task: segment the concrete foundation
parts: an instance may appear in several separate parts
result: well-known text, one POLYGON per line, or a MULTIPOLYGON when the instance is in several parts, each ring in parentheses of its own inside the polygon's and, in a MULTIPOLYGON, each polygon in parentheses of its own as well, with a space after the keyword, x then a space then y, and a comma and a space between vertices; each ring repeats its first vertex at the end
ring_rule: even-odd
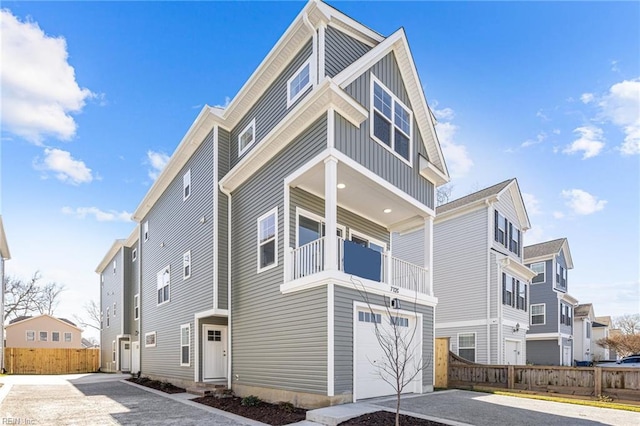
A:
POLYGON ((232 384, 232 389, 235 395, 242 397, 254 395, 267 402, 276 403, 284 401, 292 403, 294 406, 309 409, 319 408, 353 402, 352 394, 332 396, 269 388, 237 384, 232 384))

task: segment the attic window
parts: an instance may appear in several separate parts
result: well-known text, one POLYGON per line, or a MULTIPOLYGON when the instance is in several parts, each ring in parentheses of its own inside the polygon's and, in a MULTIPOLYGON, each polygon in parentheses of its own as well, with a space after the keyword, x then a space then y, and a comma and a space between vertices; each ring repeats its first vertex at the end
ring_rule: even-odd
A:
POLYGON ((412 139, 412 111, 398 99, 394 94, 372 75, 371 97, 372 101, 371 116, 371 137, 378 142, 391 151, 410 166, 411 153, 412 149, 411 143, 412 139))
POLYGON ((255 141, 255 118, 240 134, 238 137, 239 156, 243 154, 255 141))
POLYGON ((311 62, 309 60, 303 64, 289 80, 287 84, 287 107, 289 107, 304 94, 307 88, 311 86, 311 62))

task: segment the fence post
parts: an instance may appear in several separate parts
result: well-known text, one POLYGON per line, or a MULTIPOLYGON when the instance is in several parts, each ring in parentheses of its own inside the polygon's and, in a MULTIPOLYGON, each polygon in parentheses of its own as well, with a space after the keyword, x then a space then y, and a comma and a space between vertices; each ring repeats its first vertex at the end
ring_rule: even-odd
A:
POLYGON ((512 389, 514 388, 515 380, 515 369, 514 365, 508 365, 507 372, 507 385, 508 389, 512 389))
POLYGON ((594 392, 594 396, 598 397, 598 396, 602 394, 602 368, 600 367, 594 367, 594 383, 595 387, 594 392))

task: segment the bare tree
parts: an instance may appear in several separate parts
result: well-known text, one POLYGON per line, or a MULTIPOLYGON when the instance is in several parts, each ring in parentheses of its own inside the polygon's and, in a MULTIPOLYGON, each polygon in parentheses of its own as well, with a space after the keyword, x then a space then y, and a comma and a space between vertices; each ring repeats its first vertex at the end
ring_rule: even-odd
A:
POLYGON ((623 335, 640 334, 640 314, 624 314, 613 319, 614 328, 620 329, 623 335))
POLYGON ((437 192, 436 196, 437 200, 437 206, 439 206, 448 203, 450 200, 454 187, 453 185, 449 183, 450 184, 443 185, 437 188, 437 192))
POLYGON ((90 327, 96 330, 101 331, 101 313, 100 308, 97 303, 93 299, 84 305, 85 314, 84 318, 74 314, 74 319, 83 327, 90 327))
POLYGON ((599 346, 615 350, 622 357, 638 353, 640 353, 640 334, 620 334, 601 339, 596 342, 599 346))
POLYGON ((41 287, 38 295, 35 301, 36 308, 40 314, 44 314, 53 315, 59 303, 59 296, 65 289, 65 285, 60 285, 54 282, 51 282, 41 287))
MULTIPOLYGON (((385 303, 386 318, 382 321, 372 321, 375 329, 375 335, 384 356, 383 360, 369 360, 378 371, 379 377, 392 387, 396 396, 396 410, 395 425, 400 426, 400 407, 401 395, 405 388, 430 364, 430 360, 424 360, 421 354, 417 353, 417 343, 420 339, 417 335, 418 325, 416 321, 412 327, 408 327, 403 324, 399 304, 391 307, 391 299, 389 303, 385 303)), ((363 284, 352 276, 351 281, 365 302, 371 315, 376 315, 370 301, 369 296, 363 284)), ((417 319, 417 292, 413 304, 413 314, 417 319)))
POLYGON ((52 315, 59 302, 59 297, 65 286, 52 282, 43 286, 39 285, 41 275, 37 270, 29 280, 24 280, 19 278, 7 276, 4 283, 5 287, 5 311, 3 320, 20 316, 24 316, 36 313, 52 315))

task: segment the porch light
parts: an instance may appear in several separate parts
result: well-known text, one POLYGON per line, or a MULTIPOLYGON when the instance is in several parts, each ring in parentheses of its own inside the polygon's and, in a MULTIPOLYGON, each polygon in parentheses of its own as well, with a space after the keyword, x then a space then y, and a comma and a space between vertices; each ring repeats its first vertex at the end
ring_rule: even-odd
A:
POLYGON ((393 212, 392 211, 392 209, 388 208, 387 208, 382 211, 386 214, 393 212))
POLYGON ((342 189, 346 188, 346 184, 342 183, 338 183, 337 186, 338 189, 342 189))

